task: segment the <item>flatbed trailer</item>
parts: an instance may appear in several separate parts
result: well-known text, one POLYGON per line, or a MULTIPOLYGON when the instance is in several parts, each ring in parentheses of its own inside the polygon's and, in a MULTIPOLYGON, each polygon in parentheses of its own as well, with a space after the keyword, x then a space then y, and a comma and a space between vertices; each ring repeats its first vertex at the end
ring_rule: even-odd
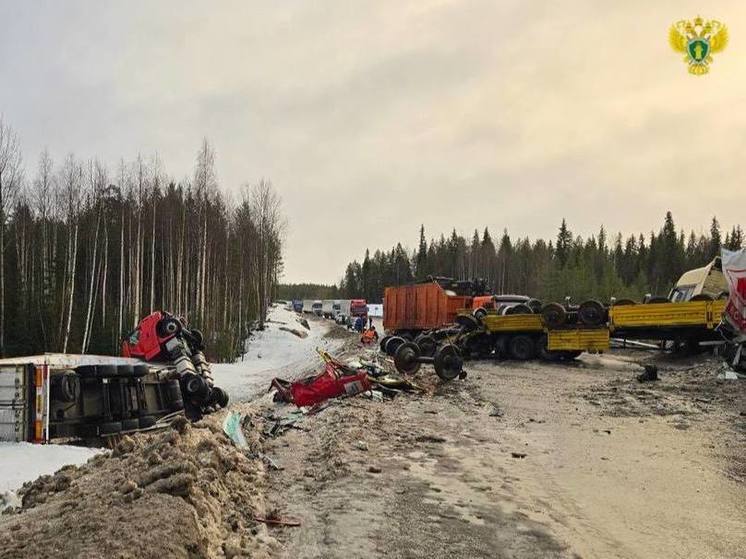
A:
MULTIPOLYGON (((609 310, 608 322, 595 327, 569 325, 561 327, 547 327, 540 314, 502 315, 490 312, 481 319, 481 328, 470 333, 460 340, 467 353, 489 353, 492 349, 517 359, 523 359, 554 352, 563 352, 567 355, 580 352, 598 353, 608 351, 612 337, 639 340, 674 341, 696 343, 721 339, 716 329, 726 305, 726 300, 702 300, 673 303, 658 303, 612 306, 609 310), (529 340, 538 346, 532 351, 529 345, 529 340), (470 344, 475 351, 470 351, 470 344)), ((459 316, 471 316, 471 309, 460 309, 459 316)))
POLYGON ((609 310, 609 329, 614 337, 629 339, 704 341, 720 339, 715 329, 720 323, 727 301, 723 299, 681 302, 612 306, 609 310))

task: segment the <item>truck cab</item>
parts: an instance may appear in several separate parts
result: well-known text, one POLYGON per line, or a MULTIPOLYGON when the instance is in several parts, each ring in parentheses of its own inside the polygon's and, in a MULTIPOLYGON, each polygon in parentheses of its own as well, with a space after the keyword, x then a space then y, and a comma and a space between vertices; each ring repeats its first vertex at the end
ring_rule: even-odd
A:
POLYGON ((708 298, 717 299, 728 295, 728 285, 722 270, 722 259, 718 256, 705 266, 687 271, 679 279, 669 294, 669 300, 672 302, 685 302, 691 300, 695 297, 700 298, 708 298))
POLYGON ((358 316, 367 318, 368 310, 367 303, 365 299, 352 299, 350 302, 350 316, 353 317, 358 317, 358 316))
POLYGON ((322 315, 322 311, 323 303, 321 300, 314 300, 311 306, 311 312, 316 315, 320 316, 322 315))

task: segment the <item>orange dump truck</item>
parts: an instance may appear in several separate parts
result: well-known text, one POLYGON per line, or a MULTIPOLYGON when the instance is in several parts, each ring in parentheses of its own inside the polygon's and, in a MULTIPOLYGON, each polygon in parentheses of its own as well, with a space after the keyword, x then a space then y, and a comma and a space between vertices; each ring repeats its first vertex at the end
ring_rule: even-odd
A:
POLYGON ((425 282, 405 286, 387 287, 384 293, 383 322, 385 332, 411 339, 421 332, 440 328, 454 323, 459 310, 471 307, 473 297, 475 290, 474 283, 467 281, 456 281, 449 278, 433 278, 425 282))

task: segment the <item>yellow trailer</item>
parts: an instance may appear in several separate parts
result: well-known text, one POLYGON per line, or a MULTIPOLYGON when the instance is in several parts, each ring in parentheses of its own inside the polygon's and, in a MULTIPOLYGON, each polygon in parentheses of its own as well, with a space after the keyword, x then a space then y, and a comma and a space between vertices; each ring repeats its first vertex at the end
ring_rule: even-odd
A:
POLYGON ((639 328, 651 329, 664 328, 698 327, 712 329, 719 323, 727 301, 723 300, 703 300, 672 303, 661 303, 613 306, 609 308, 609 327, 612 332, 619 330, 639 328))

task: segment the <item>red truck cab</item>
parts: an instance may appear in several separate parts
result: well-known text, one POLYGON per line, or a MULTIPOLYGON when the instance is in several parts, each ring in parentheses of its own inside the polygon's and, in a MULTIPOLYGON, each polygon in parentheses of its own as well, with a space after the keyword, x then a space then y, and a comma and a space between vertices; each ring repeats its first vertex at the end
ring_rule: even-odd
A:
POLYGON ((361 316, 362 317, 367 317, 368 314, 367 303, 365 299, 352 299, 350 303, 350 316, 355 317, 361 316))

